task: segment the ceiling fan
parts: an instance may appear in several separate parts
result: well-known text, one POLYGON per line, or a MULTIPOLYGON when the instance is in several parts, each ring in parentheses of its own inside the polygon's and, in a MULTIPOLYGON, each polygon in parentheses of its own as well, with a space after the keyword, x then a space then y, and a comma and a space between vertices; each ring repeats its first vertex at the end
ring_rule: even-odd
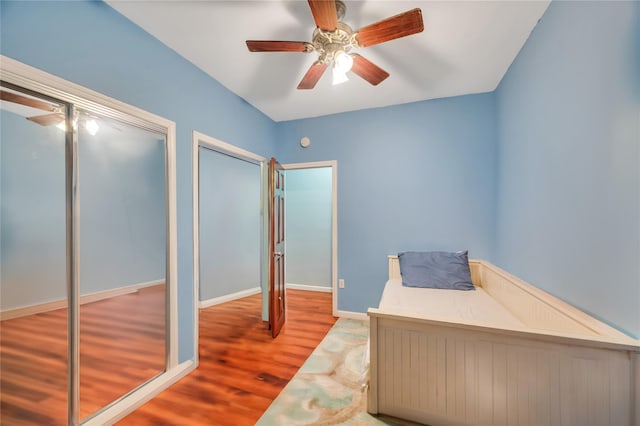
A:
POLYGON ((341 0, 308 0, 309 5, 316 25, 311 42, 297 41, 276 41, 246 40, 247 47, 252 52, 318 52, 318 58, 311 66, 297 87, 299 89, 313 89, 329 65, 333 66, 334 84, 346 81, 346 72, 351 71, 375 86, 390 76, 387 72, 357 53, 349 53, 352 49, 367 47, 421 32, 424 28, 421 9, 416 8, 364 27, 355 31, 341 21, 346 11, 346 5, 341 0))
MULTIPOLYGON (((66 130, 65 119, 64 106, 51 103, 10 91, 0 90, 0 100, 25 106, 30 108, 39 109, 48 112, 47 114, 35 115, 24 117, 28 120, 43 126, 57 126, 62 130, 66 130)), ((97 122, 97 118, 85 112, 80 112, 76 111, 73 122, 73 126, 77 128, 78 122, 83 123, 86 130, 89 134, 94 135, 98 132, 100 128, 97 122)), ((123 130, 111 123, 109 126, 121 132, 123 130)), ((100 121, 104 124, 104 120, 100 121)))
POLYGON ((40 100, 4 90, 0 90, 0 100, 10 102, 49 112, 46 114, 25 117, 29 120, 43 126, 57 125, 65 121, 65 116, 63 112, 62 107, 58 107, 46 102, 40 100))

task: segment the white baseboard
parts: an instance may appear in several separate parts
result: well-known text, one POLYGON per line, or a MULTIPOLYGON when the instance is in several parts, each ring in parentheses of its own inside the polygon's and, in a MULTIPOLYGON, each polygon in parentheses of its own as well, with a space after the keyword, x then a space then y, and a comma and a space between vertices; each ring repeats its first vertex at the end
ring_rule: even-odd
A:
POLYGON ((336 316, 342 318, 358 320, 369 321, 369 317, 366 313, 347 311, 336 310, 338 311, 335 311, 334 316, 336 316))
POLYGON ((302 290, 307 291, 313 291, 326 292, 331 293, 332 291, 331 287, 324 286, 310 285, 290 283, 286 283, 285 286, 286 289, 302 290))
POLYGON ((227 295, 214 298, 202 301, 199 301, 199 308, 201 309, 206 308, 223 303, 235 300, 256 294, 263 292, 259 286, 257 287, 251 288, 227 295))
POLYGON ((187 375, 195 369, 195 364, 193 360, 189 360, 174 367, 144 385, 132 393, 100 413, 83 424, 92 426, 103 425, 111 425, 122 419, 132 412, 187 375))
MULTIPOLYGON (((635 385, 635 399, 634 403, 635 407, 635 425, 640 426, 640 353, 636 352, 632 355, 635 359, 635 379, 634 377, 635 385)), ((640 345, 640 338, 637 343, 640 345)))
MULTIPOLYGON (((67 299, 57 300, 0 311, 0 321, 17 318, 29 315, 65 308, 67 307, 67 299)), ((143 288, 157 285, 164 284, 165 280, 161 279, 125 286, 103 291, 88 294, 80 296, 80 304, 90 303, 109 298, 136 292, 143 288)))

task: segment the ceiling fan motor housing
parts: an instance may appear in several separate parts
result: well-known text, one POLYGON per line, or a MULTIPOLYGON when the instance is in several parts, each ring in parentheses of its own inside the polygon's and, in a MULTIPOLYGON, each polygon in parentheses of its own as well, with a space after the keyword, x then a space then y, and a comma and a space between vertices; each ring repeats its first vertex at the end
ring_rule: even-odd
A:
POLYGON ((353 30, 346 24, 342 22, 337 22, 337 28, 333 31, 326 31, 319 28, 315 28, 312 38, 312 44, 314 48, 319 54, 319 62, 324 63, 332 61, 339 52, 347 52, 354 48, 358 47, 353 30))

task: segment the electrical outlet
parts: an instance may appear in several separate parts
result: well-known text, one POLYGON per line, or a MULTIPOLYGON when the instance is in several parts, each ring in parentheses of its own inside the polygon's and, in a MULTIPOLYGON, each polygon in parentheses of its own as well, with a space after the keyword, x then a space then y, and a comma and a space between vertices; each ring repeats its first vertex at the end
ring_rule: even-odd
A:
POLYGON ((344 279, 339 279, 339 283, 338 281, 339 288, 344 288, 345 286, 344 279))

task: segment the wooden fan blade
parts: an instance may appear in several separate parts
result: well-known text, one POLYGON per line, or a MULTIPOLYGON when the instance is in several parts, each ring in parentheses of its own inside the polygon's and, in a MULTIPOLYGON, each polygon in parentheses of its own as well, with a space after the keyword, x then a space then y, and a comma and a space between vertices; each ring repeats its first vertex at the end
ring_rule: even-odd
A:
POLYGON ((356 39, 360 47, 366 47, 421 32, 425 29, 424 28, 421 9, 416 8, 362 28, 356 32, 356 39))
POLYGON ((317 27, 326 31, 334 31, 337 27, 337 13, 335 0, 308 0, 309 5, 317 27))
POLYGON ((379 84, 390 75, 385 71, 365 58, 358 54, 350 54, 353 58, 353 64, 351 71, 367 81, 374 86, 379 84))
POLYGON ((0 90, 0 98, 1 100, 19 104, 34 108, 40 109, 46 111, 55 111, 55 107, 49 103, 25 96, 11 92, 0 90))
POLYGON ((307 52, 313 50, 308 47, 313 47, 310 43, 299 41, 271 41, 251 40, 247 40, 246 42, 248 49, 252 52, 307 52))
POLYGON ((49 114, 36 116, 27 117, 27 119, 40 125, 45 126, 56 125, 64 121, 65 119, 64 115, 60 113, 49 114))
POLYGON ((297 87, 297 89, 313 89, 327 68, 327 64, 316 61, 309 69, 297 87))

